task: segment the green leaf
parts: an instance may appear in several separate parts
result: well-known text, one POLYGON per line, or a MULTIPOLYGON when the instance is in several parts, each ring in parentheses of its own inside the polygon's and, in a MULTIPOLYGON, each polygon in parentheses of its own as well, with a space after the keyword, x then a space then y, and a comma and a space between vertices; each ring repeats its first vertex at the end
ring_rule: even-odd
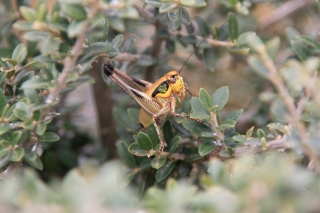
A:
POLYGON ((216 147, 216 145, 209 141, 207 142, 206 142, 202 144, 201 145, 199 148, 199 152, 200 156, 204 156, 212 152, 216 147))
POLYGON ((158 157, 154 157, 151 162, 151 166, 156 169, 158 169, 162 167, 165 163, 167 158, 164 156, 156 156, 158 157))
POLYGON ((5 122, 6 123, 0 123, 0 135, 2 135, 10 130, 10 128, 9 123, 5 122))
POLYGON ((35 168, 39 170, 42 170, 43 169, 43 165, 41 161, 37 155, 35 151, 27 150, 26 149, 25 154, 23 158, 23 161, 27 162, 29 164, 35 168))
POLYGON ((108 21, 109 21, 111 27, 117 31, 122 32, 126 31, 125 30, 125 26, 124 22, 121 18, 115 17, 108 17, 108 21))
POLYGON ((157 170, 156 174, 155 178, 156 176, 156 181, 159 182, 163 180, 168 177, 173 170, 175 166, 176 161, 167 161, 161 168, 157 170))
POLYGON ((234 140, 242 143, 246 143, 247 141, 246 137, 242 135, 236 135, 232 137, 234 140))
POLYGON ((181 15, 180 19, 183 24, 188 25, 191 23, 191 19, 189 13, 185 8, 181 7, 180 6, 181 11, 181 15))
POLYGON ((229 51, 234 54, 242 56, 246 55, 250 52, 250 48, 249 48, 245 46, 236 46, 228 48, 228 52, 229 51))
POLYGON ((202 36, 206 36, 210 34, 210 28, 206 22, 201 18, 197 16, 197 17, 194 18, 194 19, 197 23, 199 28, 202 35, 202 36))
POLYGON ((48 125, 44 122, 41 122, 37 124, 36 130, 36 134, 40 136, 43 135, 46 130, 47 126, 48 125))
POLYGON ((133 155, 129 153, 128 149, 128 145, 122 140, 118 140, 116 143, 117 152, 119 157, 124 164, 128 166, 128 167, 133 169, 136 168, 136 163, 133 155))
MULTIPOLYGON (((173 139, 175 134, 174 133, 174 128, 172 126, 170 121, 168 120, 164 123, 163 128, 163 130, 164 140, 168 142, 169 142, 173 139)), ((160 144, 160 141, 159 142, 160 144)))
POLYGON ((265 133, 262 129, 258 129, 257 132, 258 137, 261 139, 262 138, 266 138, 266 134, 265 133))
POLYGON ((0 159, 0 168, 2 168, 6 166, 10 161, 8 156, 5 157, 0 159))
POLYGON ((130 153, 134 154, 132 155, 141 156, 148 156, 148 157, 152 156, 155 152, 154 150, 147 151, 141 148, 137 142, 135 142, 131 144, 128 149, 130 153))
MULTIPOLYGON (((8 154, 6 153, 8 153, 10 149, 6 147, 0 146, 0 157, 2 157, 6 155, 8 154)), ((0 161, 2 160, 1 158, 0 161)), ((1 166, 1 162, 0 164, 1 166)))
POLYGON ((14 23, 13 26, 16 29, 22 31, 28 31, 33 30, 33 24, 27 21, 18 21, 14 23))
POLYGON ((278 98, 272 103, 270 111, 278 120, 286 122, 290 120, 290 116, 291 117, 285 104, 282 99, 278 98))
POLYGON ((230 119, 226 119, 228 120, 224 120, 217 128, 216 126, 216 129, 223 130, 231 128, 235 126, 236 122, 237 121, 230 119))
POLYGON ((141 0, 141 1, 146 3, 154 7, 159 8, 160 8, 162 4, 165 4, 161 2, 160 2, 157 0, 141 0))
POLYGON ((234 111, 227 115, 225 119, 227 120, 231 119, 232 120, 237 121, 243 112, 243 110, 241 109, 234 111))
POLYGON ((64 3, 61 8, 64 14, 66 14, 68 16, 78 20, 82 20, 87 18, 87 15, 85 9, 80 4, 64 3))
POLYGON ((254 126, 253 126, 248 130, 247 130, 246 134, 246 138, 251 138, 252 137, 253 129, 254 131, 254 126))
POLYGON ((302 43, 313 47, 318 49, 319 51, 320 49, 320 43, 311 38, 307 36, 301 35, 297 36, 296 39, 300 41, 302 43))
POLYGON ((27 55, 27 49, 25 45, 21 43, 22 44, 17 45, 14 50, 12 54, 12 59, 17 61, 18 64, 22 63, 25 59, 27 55))
POLYGON ((196 97, 192 97, 191 99, 191 103, 192 113, 190 115, 191 118, 204 119, 208 119, 210 118, 210 114, 209 113, 202 105, 200 98, 196 97))
POLYGON ((39 76, 35 76, 31 79, 26 81, 22 84, 21 89, 35 89, 47 87, 50 85, 50 81, 46 79, 40 78, 39 76))
POLYGON ((306 61, 308 58, 313 56, 309 48, 305 45, 299 41, 297 40, 292 40, 291 42, 291 46, 292 46, 294 50, 301 60, 306 61))
POLYGON ((35 127, 35 123, 31 120, 27 120, 23 122, 22 127, 27 130, 33 131, 35 127))
POLYGON ((0 147, 8 147, 12 144, 7 140, 1 140, 0 143, 0 147))
POLYGON ((2 89, 0 91, 0 108, 1 112, 3 108, 4 109, 7 103, 6 100, 5 96, 2 89))
POLYGON ((37 20, 41 22, 44 21, 47 14, 47 11, 48 9, 46 4, 43 3, 41 4, 37 7, 37 20))
POLYGON ((154 125, 153 123, 149 125, 147 131, 148 135, 151 140, 153 144, 153 148, 155 148, 159 143, 160 145, 160 140, 154 125))
POLYGON ((206 90, 205 90, 202 88, 200 88, 199 98, 202 105, 205 109, 210 110, 210 109, 212 106, 212 102, 209 95, 206 90))
POLYGON ((203 132, 212 132, 211 128, 203 124, 201 124, 197 122, 192 120, 188 120, 188 121, 182 123, 183 127, 185 128, 191 132, 199 137, 203 136, 200 134, 203 132))
POLYGON ((199 152, 198 148, 190 148, 192 149, 188 149, 185 153, 185 162, 190 162, 198 160, 203 158, 204 157, 200 155, 199 152))
POLYGON ((10 141, 12 146, 13 146, 17 145, 22 136, 22 131, 16 131, 12 132, 9 138, 9 142, 10 141))
POLYGON ((148 159, 145 159, 140 163, 139 168, 140 171, 138 172, 143 173, 149 169, 152 168, 151 163, 151 159, 147 158, 148 159))
POLYGON ((42 135, 38 137, 38 140, 41 142, 54 142, 60 140, 60 138, 56 133, 52 132, 47 132, 42 135))
POLYGON ((128 172, 127 174, 121 177, 120 178, 120 182, 119 184, 121 188, 123 188, 129 185, 135 176, 137 174, 134 172, 128 172))
POLYGON ((169 155, 173 154, 177 149, 181 140, 181 137, 177 136, 176 136, 170 141, 169 148, 170 148, 169 151, 169 155))
POLYGON ((238 36, 238 27, 239 29, 238 25, 238 21, 234 13, 230 12, 229 11, 228 18, 228 28, 229 34, 231 41, 235 41, 236 40, 238 36))
POLYGON ((278 123, 270 123, 266 126, 270 129, 274 129, 279 131, 285 134, 288 134, 288 129, 287 129, 288 127, 282 124, 278 123))
POLYGON ((145 150, 148 151, 152 150, 153 148, 153 144, 150 138, 147 134, 143 132, 139 132, 137 136, 137 140, 140 147, 145 150))
POLYGON ((166 13, 174 10, 177 9, 178 5, 175 3, 170 2, 168 3, 164 3, 160 6, 159 11, 161 13, 166 13))
POLYGON ((16 149, 10 151, 9 156, 10 161, 12 161, 16 162, 21 161, 25 153, 25 151, 22 147, 19 147, 15 148, 16 149))
POLYGON ((269 57, 273 60, 275 60, 275 59, 278 54, 280 47, 280 38, 277 36, 275 37, 270 40, 265 44, 267 53, 268 53, 269 57))
POLYGON ((286 30, 286 34, 289 41, 291 40, 295 40, 299 35, 301 35, 297 30, 291 27, 287 27, 286 30))
MULTIPOLYGON (((169 17, 169 13, 167 13, 166 16, 166 20, 167 24, 170 29, 170 30, 175 31, 180 27, 181 23, 180 19, 176 21, 172 21, 169 17)), ((169 51, 173 53, 174 51, 175 43, 169 38, 167 39, 166 40, 166 47, 169 51)))
POLYGON ((116 48, 120 47, 123 43, 124 37, 124 35, 122 34, 117 34, 119 35, 115 36, 111 43, 112 46, 116 48))
POLYGON ((217 89, 212 96, 212 104, 213 106, 217 105, 219 106, 216 111, 218 112, 222 110, 225 105, 226 104, 229 97, 229 88, 226 86, 224 86, 217 89))
POLYGON ((268 69, 265 65, 261 59, 256 56, 250 55, 248 61, 249 64, 253 71, 255 71, 255 72, 263 77, 268 78, 270 78, 270 74, 268 69))
POLYGON ((209 69, 212 73, 215 69, 214 68, 214 50, 211 48, 207 48, 205 49, 204 49, 203 53, 204 63, 207 69, 209 69))
POLYGON ((21 109, 17 109, 17 108, 13 110, 14 115, 18 118, 23 121, 29 121, 31 119, 27 112, 27 111, 21 109))
POLYGON ((234 154, 234 150, 229 146, 227 146, 226 149, 227 153, 232 156, 234 154))
POLYGON ((77 20, 73 20, 69 26, 68 25, 67 33, 70 38, 76 37, 77 36, 83 33, 84 33, 84 31, 89 22, 88 20, 80 20, 82 21, 77 20))
POLYGON ((21 15, 28 21, 31 22, 35 21, 37 19, 37 15, 35 10, 32 8, 24 6, 20 6, 20 9, 19 7, 21 15))
POLYGON ((207 5, 205 1, 203 0, 181 0, 180 3, 181 5, 189 7, 203 7, 207 5))

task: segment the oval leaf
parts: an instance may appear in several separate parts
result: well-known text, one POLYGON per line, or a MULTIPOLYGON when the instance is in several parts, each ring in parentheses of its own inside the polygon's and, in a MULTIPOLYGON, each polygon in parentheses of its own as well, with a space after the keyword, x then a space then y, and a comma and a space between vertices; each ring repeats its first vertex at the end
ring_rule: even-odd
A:
POLYGON ((234 13, 230 12, 228 16, 228 28, 230 39, 233 41, 237 39, 238 35, 238 21, 234 13))
POLYGON ((163 180, 170 175, 171 172, 173 171, 176 161, 167 161, 161 168, 157 170, 156 175, 156 181, 159 182, 163 180))
POLYGON ((216 145, 215 145, 211 142, 206 142, 202 144, 199 148, 199 154, 202 156, 204 156, 212 152, 216 147, 216 145))
POLYGON ((41 136, 38 137, 39 141, 42 142, 54 142, 59 140, 60 138, 56 133, 52 132, 47 132, 45 133, 41 136))
POLYGON ((25 153, 24 149, 21 147, 17 147, 17 148, 11 151, 10 150, 9 157, 10 161, 15 161, 13 162, 21 161, 21 160, 23 157, 25 153))
POLYGON ((151 140, 149 136, 145 133, 141 132, 139 132, 137 138, 138 143, 141 148, 147 151, 149 151, 153 149, 153 145, 151 140))
POLYGON ((227 86, 223 86, 216 90, 212 96, 212 104, 213 106, 218 105, 218 108, 215 110, 218 112, 222 110, 222 109, 225 105, 226 104, 229 97, 229 88, 227 86))
POLYGON ((27 55, 27 49, 25 45, 21 43, 22 44, 17 45, 14 50, 12 54, 12 59, 16 61, 19 65, 22 61, 23 62, 27 55))
POLYGON ((164 156, 158 156, 154 158, 153 158, 151 162, 151 166, 156 169, 158 169, 162 167, 165 163, 166 161, 166 157, 164 156))
POLYGON ((136 167, 136 163, 134 157, 128 150, 128 145, 122 140, 120 140, 116 142, 116 146, 118 155, 122 162, 130 168, 134 168, 136 167))

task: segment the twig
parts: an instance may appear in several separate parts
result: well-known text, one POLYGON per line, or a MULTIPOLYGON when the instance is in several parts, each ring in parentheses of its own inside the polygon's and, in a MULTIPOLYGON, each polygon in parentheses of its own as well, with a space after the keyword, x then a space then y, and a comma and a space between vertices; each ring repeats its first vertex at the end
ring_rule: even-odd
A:
MULTIPOLYGON (((230 47, 234 47, 235 45, 235 43, 223 41, 221 41, 209 38, 205 38, 200 36, 195 36, 197 40, 201 40, 201 41, 205 39, 211 46, 217 46, 230 47)), ((169 33, 172 35, 176 35, 174 36, 179 35, 183 36, 194 35, 192 34, 188 34, 190 33, 180 31, 178 32, 174 32, 170 30, 169 29, 169 33)))
POLYGON ((145 10, 136 4, 134 4, 133 7, 135 7, 140 15, 146 19, 147 20, 151 20, 154 16, 149 12, 145 10))
POLYGON ((288 109, 288 113, 290 114, 290 123, 295 127, 299 134, 301 138, 301 142, 303 146, 305 152, 308 156, 310 159, 314 161, 315 168, 318 173, 320 173, 320 162, 317 154, 311 147, 308 142, 309 137, 307 129, 306 129, 300 121, 299 115, 295 106, 293 98, 290 95, 283 81, 279 76, 276 68, 275 65, 265 50, 266 49, 262 49, 258 52, 262 60, 266 67, 269 71, 270 75, 269 79, 273 84, 280 95, 283 99, 285 104, 288 109))
POLYGON ((316 1, 312 0, 290 0, 275 9, 271 12, 264 16, 258 20, 259 24, 258 25, 261 29, 265 28, 281 19, 295 11, 303 7, 308 4, 314 3, 316 1))

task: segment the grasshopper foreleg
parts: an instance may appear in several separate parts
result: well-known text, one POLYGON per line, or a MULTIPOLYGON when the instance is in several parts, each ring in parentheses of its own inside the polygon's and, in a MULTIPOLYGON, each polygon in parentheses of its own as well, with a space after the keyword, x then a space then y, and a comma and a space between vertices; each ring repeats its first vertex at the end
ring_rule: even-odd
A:
POLYGON ((190 116, 182 114, 178 114, 175 112, 176 102, 175 98, 174 97, 170 97, 170 110, 172 115, 176 117, 179 117, 188 119, 193 120, 200 123, 203 123, 200 119, 192 118, 190 116))

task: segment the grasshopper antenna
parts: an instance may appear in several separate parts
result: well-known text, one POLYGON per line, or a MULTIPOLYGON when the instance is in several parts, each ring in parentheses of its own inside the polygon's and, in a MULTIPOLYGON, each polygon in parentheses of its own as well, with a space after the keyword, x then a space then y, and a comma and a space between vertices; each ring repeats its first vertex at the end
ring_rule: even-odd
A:
MULTIPOLYGON (((191 54, 189 55, 187 59, 184 63, 179 71, 179 75, 183 69, 192 55, 193 55, 198 47, 212 34, 208 34, 210 35, 205 36, 200 43, 196 46, 195 47, 191 54)), ((243 12, 248 9, 248 7, 239 12, 235 15, 236 17, 240 15, 243 12)), ((262 0, 260 0, 254 3, 251 3, 253 4, 249 7, 253 7, 256 4, 260 2, 262 0)), ((218 27, 220 28, 228 22, 229 21, 225 21, 221 26, 218 27)), ((214 33, 216 33, 215 31, 214 33)))

